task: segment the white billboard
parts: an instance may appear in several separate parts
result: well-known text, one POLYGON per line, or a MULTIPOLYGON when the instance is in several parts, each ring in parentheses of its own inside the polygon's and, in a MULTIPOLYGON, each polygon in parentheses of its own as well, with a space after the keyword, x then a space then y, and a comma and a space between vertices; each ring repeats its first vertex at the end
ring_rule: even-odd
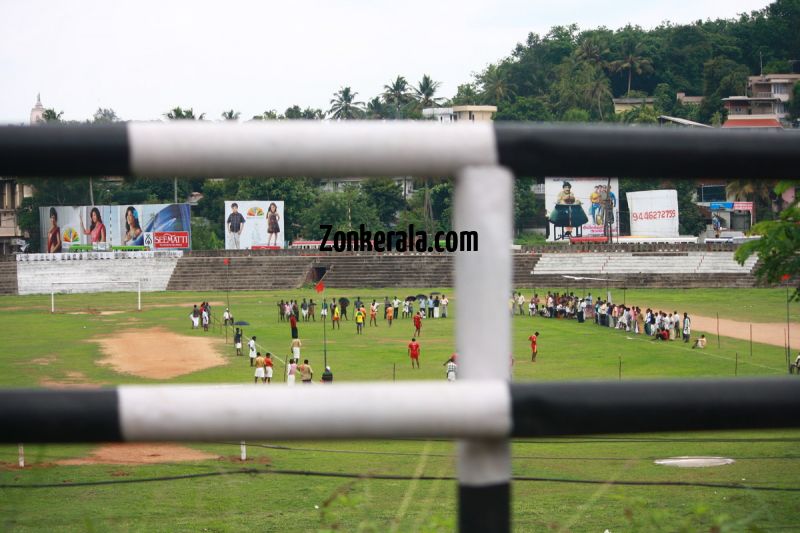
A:
POLYGON ((631 236, 652 237, 679 237, 679 219, 677 190, 650 190, 626 193, 630 214, 630 220, 631 236))
POLYGON ((246 249, 285 248, 285 238, 284 201, 265 201, 225 201, 225 249, 246 249))
POLYGON ((617 178, 596 177, 592 178, 570 178, 548 177, 545 180, 545 202, 550 229, 548 237, 549 241, 579 237, 601 237, 605 235, 605 220, 611 224, 612 235, 618 235, 618 206, 619 186, 617 178))

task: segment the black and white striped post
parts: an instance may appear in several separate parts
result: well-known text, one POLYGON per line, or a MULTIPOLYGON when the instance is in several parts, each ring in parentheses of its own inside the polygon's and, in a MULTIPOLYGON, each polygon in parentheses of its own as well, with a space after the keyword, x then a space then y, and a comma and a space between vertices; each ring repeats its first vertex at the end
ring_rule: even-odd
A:
POLYGON ((798 427, 800 420, 790 415, 800 409, 800 387, 795 380, 739 380, 732 382, 553 383, 530 385, 509 385, 511 323, 505 306, 511 292, 511 223, 513 175, 687 177, 794 178, 800 165, 800 136, 787 133, 491 124, 444 125, 420 122, 367 123, 288 122, 276 123, 131 123, 111 126, 43 127, 0 127, 0 175, 21 176, 127 175, 149 177, 405 175, 456 177, 455 229, 478 231, 479 251, 458 254, 455 274, 458 302, 457 342, 461 382, 343 385, 332 388, 256 388, 239 386, 129 387, 98 391, 0 391, 0 442, 59 442, 423 437, 463 439, 459 444, 459 524, 462 531, 510 531, 510 438, 594 433, 783 427, 798 427), (266 401, 274 407, 268 421, 246 407, 266 401), (273 414, 293 412, 298 405, 309 407, 302 421, 273 414))
POLYGON ((107 126, 70 126, 0 127, 0 176, 93 176, 192 177, 388 175, 455 176, 465 167, 501 165, 517 175, 586 176, 691 177, 796 178, 800 159, 800 136, 790 132, 736 131, 713 129, 565 126, 518 124, 478 124, 441 125, 437 123, 392 121, 387 123, 368 121, 333 123, 318 121, 274 121, 241 124, 193 122, 131 123, 107 126))
POLYGON ((254 387, 250 385, 145 385, 89 390, 0 389, 0 443, 48 443, 178 441, 204 441, 429 438, 464 439, 473 442, 498 442, 511 438, 669 431, 754 429, 800 427, 800 419, 794 415, 800 407, 800 383, 791 376, 772 378, 711 380, 563 382, 510 384, 504 379, 450 383, 422 382, 339 384, 335 387, 254 387), (303 418, 275 414, 296 412, 299 407, 304 413, 303 418), (275 409, 253 411, 250 406, 267 404, 275 409))

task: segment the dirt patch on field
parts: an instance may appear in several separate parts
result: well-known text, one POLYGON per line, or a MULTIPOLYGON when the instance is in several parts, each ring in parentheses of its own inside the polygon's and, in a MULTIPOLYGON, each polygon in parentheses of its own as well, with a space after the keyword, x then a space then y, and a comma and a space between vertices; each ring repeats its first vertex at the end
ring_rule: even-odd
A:
POLYGON ((105 383, 99 383, 91 381, 86 375, 80 372, 72 371, 68 371, 64 378, 56 379, 48 377, 44 377, 39 380, 39 384, 44 387, 58 389, 81 388, 99 388, 105 383))
POLYGON ((112 336, 91 339, 99 344, 105 356, 98 364, 111 366, 117 372, 155 379, 168 379, 205 369, 226 364, 226 360, 220 356, 215 348, 221 341, 210 337, 192 337, 180 335, 162 328, 134 329, 121 331, 112 336))
MULTIPOLYGON (((752 334, 754 342, 785 347, 787 323, 752 323, 752 334)), ((719 335, 744 340, 750 340, 750 323, 719 318, 719 335)), ((715 317, 696 316, 691 316, 693 329, 709 333, 716 334, 717 328, 717 321, 715 317)), ((793 351, 800 348, 800 324, 794 323, 790 325, 790 340, 793 351)))
POLYGON ((92 451, 88 457, 62 460, 55 462, 59 465, 87 465, 98 464, 129 465, 164 463, 186 461, 198 461, 218 458, 218 456, 174 444, 154 443, 116 443, 102 446, 92 451))

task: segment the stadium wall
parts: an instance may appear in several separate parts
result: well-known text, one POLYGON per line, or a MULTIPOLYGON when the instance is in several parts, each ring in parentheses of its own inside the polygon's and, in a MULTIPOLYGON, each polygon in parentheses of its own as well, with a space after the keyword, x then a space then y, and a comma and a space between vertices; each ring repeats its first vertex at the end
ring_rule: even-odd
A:
MULTIPOLYGON (((306 250, 245 250, 241 251, 173 252, 116 252, 77 254, 19 254, 16 261, 0 261, 0 294, 48 294, 55 284, 78 283, 72 290, 81 292, 130 291, 130 286, 114 282, 142 280, 142 291, 266 290, 298 288, 322 280, 331 288, 421 287, 453 287, 454 254, 382 253, 330 253, 306 250)), ((758 286, 753 270, 757 262, 753 257, 741 267, 733 258, 733 249, 728 245, 692 245, 672 250, 652 246, 628 245, 598 247, 594 245, 585 248, 560 246, 554 251, 516 253, 513 257, 513 285, 514 289, 581 288, 599 286, 638 288, 680 287, 689 288, 733 288, 758 286)))

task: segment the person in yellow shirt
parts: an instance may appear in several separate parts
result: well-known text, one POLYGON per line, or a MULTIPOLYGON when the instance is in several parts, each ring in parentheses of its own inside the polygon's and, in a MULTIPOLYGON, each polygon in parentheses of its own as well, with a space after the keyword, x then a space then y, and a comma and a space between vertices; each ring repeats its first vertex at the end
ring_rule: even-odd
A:
POLYGON ((340 323, 340 307, 334 304, 333 306, 332 317, 332 329, 341 328, 340 323))
POLYGON ((365 314, 362 309, 358 309, 355 314, 355 319, 357 327, 357 334, 363 334, 363 326, 365 318, 365 314))

